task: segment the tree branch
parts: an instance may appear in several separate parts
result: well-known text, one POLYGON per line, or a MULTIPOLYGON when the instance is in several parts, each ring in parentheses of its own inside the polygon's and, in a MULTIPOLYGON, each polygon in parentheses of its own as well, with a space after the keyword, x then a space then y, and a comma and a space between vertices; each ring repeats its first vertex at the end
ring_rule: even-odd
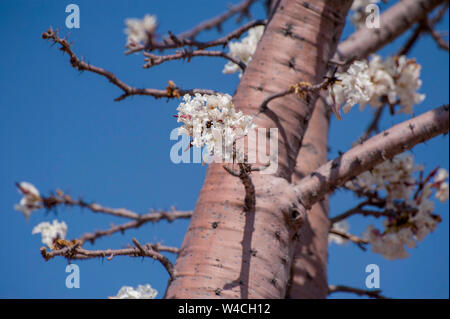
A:
POLYGON ((190 30, 184 32, 179 35, 179 38, 193 38, 202 31, 211 29, 216 27, 220 32, 222 23, 237 13, 241 13, 238 19, 238 23, 243 16, 249 16, 249 9, 251 5, 256 1, 254 0, 245 0, 240 3, 236 5, 231 7, 225 12, 215 17, 201 23, 196 26, 190 30))
POLYGON ((434 17, 429 20, 425 16, 419 23, 419 24, 400 50, 397 54, 399 56, 403 55, 407 55, 415 44, 422 34, 427 31, 426 26, 428 25, 429 28, 433 28, 444 16, 447 10, 448 6, 448 2, 443 4, 438 12, 434 17))
POLYGON ((380 24, 382 27, 378 29, 374 28, 370 29, 365 27, 355 32, 347 39, 339 44, 338 48, 333 60, 339 60, 346 61, 353 58, 365 58, 371 53, 375 52, 388 43, 389 43, 409 29, 415 23, 425 18, 430 11, 446 0, 409 0, 398 2, 383 13, 380 17, 380 24))
POLYGON ((268 22, 265 20, 256 20, 249 22, 228 34, 227 35, 217 39, 205 42, 198 41, 190 39, 175 35, 169 32, 169 41, 166 37, 165 42, 161 43, 149 43, 145 45, 138 43, 133 43, 128 45, 129 50, 124 53, 127 55, 134 53, 145 50, 149 51, 158 50, 163 51, 163 50, 180 48, 185 46, 194 47, 198 49, 204 49, 212 47, 219 46, 225 47, 231 40, 239 38, 243 34, 250 29, 256 26, 264 25, 268 22))
POLYGON ((190 50, 184 49, 186 50, 179 51, 174 54, 161 56, 153 54, 144 51, 144 56, 148 57, 144 60, 147 62, 143 67, 148 68, 158 65, 170 60, 187 59, 190 63, 191 58, 195 56, 199 56, 220 57, 224 58, 236 64, 244 71, 246 66, 243 62, 235 58, 224 52, 220 51, 196 50, 190 50))
POLYGON ((330 227, 329 233, 332 234, 339 236, 356 244, 361 250, 366 251, 366 249, 365 244, 366 246, 369 242, 360 238, 357 236, 341 231, 331 228, 330 227))
POLYGON ((175 98, 187 94, 193 95, 197 93, 204 94, 216 94, 212 90, 194 89, 189 90, 177 89, 178 94, 176 95, 169 90, 162 90, 146 88, 138 88, 132 87, 120 80, 111 72, 99 67, 90 64, 80 60, 70 47, 71 46, 67 40, 68 39, 61 39, 56 31, 53 31, 51 28, 42 34, 42 38, 53 41, 61 46, 60 50, 66 53, 70 56, 70 64, 76 69, 80 71, 87 71, 98 74, 108 79, 113 84, 121 89, 124 93, 115 99, 115 101, 120 101, 130 96, 137 95, 143 95, 152 96, 156 98, 175 98))
POLYGON ((356 146, 344 154, 333 160, 323 165, 318 169, 303 179, 295 186, 298 196, 299 201, 305 209, 309 209, 313 204, 319 201, 327 194, 343 184, 350 179, 388 159, 438 135, 448 133, 449 127, 449 106, 445 105, 403 122, 373 137, 362 144, 356 146))
POLYGON ((361 296, 366 296, 377 299, 390 299, 380 294, 382 290, 365 290, 346 286, 340 285, 330 285, 329 287, 328 294, 331 295, 332 293, 341 292, 353 293, 358 295, 361 296))
POLYGON ((111 233, 131 228, 136 228, 147 222, 157 222, 161 220, 166 220, 171 222, 177 219, 186 219, 192 217, 192 211, 177 211, 173 206, 170 211, 155 211, 151 210, 151 212, 146 214, 139 214, 124 208, 114 208, 106 207, 96 203, 88 203, 81 199, 75 200, 70 195, 64 194, 58 190, 58 195, 53 195, 46 197, 40 196, 44 207, 48 209, 53 209, 59 205, 72 206, 77 206, 90 209, 93 213, 102 213, 112 215, 118 217, 133 219, 135 221, 114 227, 107 231, 101 231, 104 232, 108 232, 112 231, 111 233))
POLYGON ((174 221, 176 219, 189 219, 192 215, 192 211, 185 211, 185 212, 173 210, 171 213, 165 212, 154 212, 147 214, 140 215, 140 217, 136 220, 119 225, 114 226, 114 224, 111 228, 104 230, 98 230, 94 232, 90 233, 86 233, 81 236, 80 239, 83 243, 89 241, 93 244, 95 240, 101 237, 108 236, 118 232, 124 233, 128 229, 138 228, 143 225, 150 222, 156 222, 164 219, 170 222, 174 221))
POLYGON ((57 256, 62 256, 69 260, 80 259, 82 260, 94 258, 102 258, 107 257, 107 260, 112 260, 116 256, 143 257, 150 257, 160 262, 168 272, 172 281, 174 278, 174 274, 173 265, 170 260, 159 252, 164 250, 172 252, 177 251, 176 248, 163 246, 158 244, 149 244, 141 245, 134 237, 132 240, 136 247, 132 247, 120 249, 92 250, 87 250, 81 247, 80 241, 73 245, 69 245, 60 249, 55 250, 48 252, 45 247, 41 247, 41 254, 46 261, 57 256))
POLYGON ((268 96, 264 99, 259 107, 259 112, 264 112, 267 108, 269 102, 275 99, 283 97, 290 94, 296 94, 302 98, 306 98, 307 93, 320 91, 322 89, 326 89, 331 82, 333 78, 325 78, 322 82, 312 85, 306 82, 300 82, 293 85, 288 89, 284 91, 272 94, 268 96))

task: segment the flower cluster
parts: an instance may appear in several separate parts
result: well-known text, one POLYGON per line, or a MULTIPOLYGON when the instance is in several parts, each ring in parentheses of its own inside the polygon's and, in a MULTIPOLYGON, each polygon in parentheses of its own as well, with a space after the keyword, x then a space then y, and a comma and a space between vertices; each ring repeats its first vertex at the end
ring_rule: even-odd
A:
POLYGON ((373 252, 379 253, 388 259, 406 258, 408 255, 404 247, 412 248, 416 246, 416 241, 422 241, 428 234, 434 230, 441 219, 438 215, 433 214, 434 208, 434 203, 430 198, 435 188, 435 197, 443 202, 447 200, 449 195, 449 188, 447 180, 448 174, 445 169, 434 170, 425 178, 423 178, 423 166, 416 166, 411 155, 395 156, 392 160, 385 161, 371 170, 360 175, 352 181, 346 183, 346 187, 358 191, 369 192, 380 191, 386 193, 385 211, 389 213, 383 224, 385 230, 382 232, 370 224, 363 236, 370 244, 373 252), (416 179, 413 174, 420 171, 420 178, 416 179))
MULTIPOLYGON (((239 42, 232 42, 228 44, 231 56, 241 61, 247 65, 252 59, 252 57, 256 50, 257 45, 263 34, 264 30, 264 26, 256 26, 256 27, 249 29, 248 35, 239 42)), ((240 67, 236 64, 230 61, 225 65, 225 66, 222 72, 226 74, 229 74, 241 71, 240 67)))
POLYGON ((64 221, 59 223, 57 220, 53 220, 53 223, 51 224, 48 222, 43 222, 39 224, 33 228, 32 233, 33 234, 41 233, 42 239, 42 243, 46 244, 50 249, 53 249, 53 243, 55 239, 65 239, 67 231, 67 225, 64 221))
POLYGON ((354 0, 352 5, 351 10, 354 11, 351 17, 350 16, 351 21, 358 29, 364 27, 365 25, 367 15, 366 11, 366 7, 371 4, 375 4, 379 2, 379 0, 354 0))
POLYGON ((363 173, 358 176, 353 180, 346 183, 347 188, 368 191, 382 190, 386 192, 388 205, 393 203, 394 200, 406 200, 410 198, 416 186, 416 179, 413 174, 416 172, 423 171, 423 165, 415 165, 412 155, 406 154, 408 155, 397 155, 392 160, 388 160, 378 165, 371 170, 363 173))
POLYGON ((40 194, 36 187, 30 183, 26 182, 22 182, 18 184, 19 191, 23 196, 19 203, 14 206, 14 209, 21 212, 25 215, 26 219, 28 219, 33 210, 38 209, 42 207, 41 202, 40 194))
POLYGON ((125 20, 126 27, 125 32, 127 36, 127 43, 146 43, 152 39, 155 30, 157 26, 157 21, 156 16, 146 14, 143 19, 131 18, 125 20))
POLYGON ((398 111, 408 114, 410 114, 414 105, 420 103, 424 100, 425 95, 417 93, 416 90, 420 88, 422 83, 420 77, 421 66, 413 59, 408 59, 404 56, 387 58, 384 62, 379 55, 373 55, 369 62, 363 61, 356 61, 351 64, 346 72, 336 73, 336 82, 328 87, 329 95, 329 102, 332 106, 336 115, 340 120, 340 106, 344 103, 343 110, 345 114, 356 104, 360 104, 362 110, 367 103, 374 107, 381 107, 387 102, 392 105, 399 104, 402 106, 398 111))
POLYGON ((132 287, 128 286, 124 286, 121 288, 116 296, 110 297, 110 299, 154 299, 156 296, 158 292, 154 289, 148 284, 144 285, 138 285, 137 290, 132 287))
POLYGON ((230 161, 233 157, 234 152, 233 148, 235 140, 248 134, 249 130, 253 128, 252 117, 236 111, 230 95, 205 95, 197 94, 193 97, 186 95, 183 98, 184 102, 180 103, 178 109, 177 121, 183 123, 183 126, 179 127, 178 134, 187 134, 193 138, 192 145, 198 147, 206 146, 208 152, 222 158, 226 161, 230 161))
MULTIPOLYGON (((350 227, 348 222, 346 220, 342 220, 342 221, 335 223, 332 227, 333 229, 343 233, 347 233, 350 227)), ((328 242, 329 244, 334 243, 340 245, 344 244, 348 242, 349 241, 341 236, 331 233, 328 236, 328 242)))

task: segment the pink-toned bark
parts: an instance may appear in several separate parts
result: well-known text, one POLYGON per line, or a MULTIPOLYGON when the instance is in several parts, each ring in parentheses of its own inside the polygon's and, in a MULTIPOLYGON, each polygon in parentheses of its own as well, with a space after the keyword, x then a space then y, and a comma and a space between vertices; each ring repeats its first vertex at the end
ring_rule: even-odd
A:
MULTIPOLYGON (((208 168, 204 184, 175 266, 175 279, 170 283, 166 294, 166 298, 283 298, 286 291, 297 228, 295 222, 298 214, 294 204, 295 196, 289 183, 304 133, 313 110, 314 96, 310 96, 304 101, 292 95, 271 101, 268 110, 255 119, 258 126, 264 128, 279 127, 279 167, 276 176, 253 173, 252 178, 256 193, 256 206, 253 211, 244 212, 244 188, 239 179, 225 172, 221 164, 212 164, 208 168)), ((247 114, 255 114, 265 97, 273 93, 286 90, 293 84, 302 80, 316 83, 321 81, 327 68, 327 63, 334 53, 351 1, 301 1, 285 0, 280 3, 261 40, 252 61, 248 66, 237 89, 234 99, 236 106, 247 114)))

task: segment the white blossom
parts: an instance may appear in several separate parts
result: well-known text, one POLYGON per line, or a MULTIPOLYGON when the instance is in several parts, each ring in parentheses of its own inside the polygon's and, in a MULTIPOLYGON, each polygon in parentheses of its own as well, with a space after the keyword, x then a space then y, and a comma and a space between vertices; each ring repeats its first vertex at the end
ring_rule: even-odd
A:
POLYGON ((408 114, 412 113, 412 109, 415 104, 419 104, 425 99, 425 95, 417 93, 416 90, 420 88, 423 82, 419 78, 420 76, 421 66, 416 63, 414 59, 408 59, 404 56, 400 56, 396 62, 397 68, 395 74, 395 91, 402 106, 403 107, 400 111, 408 114))
POLYGON ((143 19, 131 18, 125 20, 126 27, 125 32, 127 36, 127 43, 147 43, 152 36, 157 26, 157 20, 155 15, 150 15, 146 14, 143 19))
MULTIPOLYGON (((336 230, 340 232, 347 233, 350 227, 348 222, 345 219, 334 224, 333 225, 332 229, 336 230)), ((331 233, 328 236, 328 243, 335 243, 340 245, 344 244, 348 242, 346 239, 341 236, 331 233)))
POLYGON ((434 182, 436 186, 437 190, 436 194, 435 196, 442 202, 444 202, 448 200, 449 196, 449 186, 448 182, 445 181, 449 176, 448 172, 444 169, 440 168, 442 169, 439 169, 434 179, 434 182))
POLYGON ((22 182, 18 184, 19 188, 19 192, 24 195, 23 196, 19 203, 14 206, 14 209, 23 213, 26 219, 28 219, 31 213, 35 210, 41 208, 41 202, 40 194, 36 187, 30 183, 26 182, 22 182))
POLYGON ((408 237, 409 234, 403 233, 399 236, 395 233, 389 233, 381 235, 378 229, 374 228, 371 224, 367 229, 363 236, 363 239, 368 241, 371 245, 372 252, 381 254, 384 257, 389 260, 398 259, 402 259, 408 257, 408 254, 404 248, 405 242, 403 242, 403 238, 408 237))
MULTIPOLYGON (((384 231, 382 232, 370 224, 363 236, 371 245, 373 252, 379 253, 388 259, 406 258, 408 255, 404 247, 413 248, 417 246, 417 241, 421 241, 434 230, 440 221, 440 217, 434 214, 434 203, 429 199, 436 188, 436 197, 442 201, 448 200, 448 183, 444 181, 448 178, 448 172, 444 169, 437 170, 433 182, 427 178, 421 182, 421 187, 418 192, 414 192, 420 182, 414 177, 414 172, 423 171, 423 166, 415 165, 411 155, 399 155, 390 160, 386 161, 373 168, 371 172, 366 172, 358 176, 355 180, 346 183, 347 187, 354 190, 373 191, 386 191, 386 202, 385 209, 391 209, 392 215, 383 221, 384 231), (393 204, 402 202, 404 209, 398 208, 393 204)), ((428 176, 433 176, 433 172, 428 176)))
POLYGON ((65 239, 67 231, 67 225, 64 221, 59 223, 57 220, 53 220, 53 223, 51 224, 48 222, 43 222, 39 224, 33 228, 32 233, 33 234, 41 233, 42 239, 42 243, 46 244, 52 250, 54 239, 65 239))
MULTIPOLYGON (((253 55, 256 50, 257 45, 263 34, 264 30, 264 26, 257 26, 252 28, 248 30, 248 35, 239 42, 231 42, 228 44, 229 50, 229 54, 234 58, 241 61, 246 65, 252 60, 253 55)), ((241 68, 236 64, 230 61, 225 65, 225 66, 222 72, 226 74, 229 74, 241 71, 241 68)))
POLYGON ((336 74, 336 78, 340 81, 335 84, 328 87, 329 93, 332 99, 332 103, 337 109, 336 113, 338 117, 340 117, 339 106, 344 103, 343 110, 346 114, 354 104, 366 104, 372 96, 372 84, 368 70, 368 64, 364 61, 356 61, 350 65, 350 66, 346 72, 336 74))
POLYGON ((405 155, 397 155, 392 160, 388 160, 376 166, 372 170, 362 173, 353 180, 346 183, 346 187, 353 189, 361 189, 369 191, 380 190, 386 191, 388 200, 402 199, 404 200, 409 199, 416 185, 416 179, 413 173, 424 170, 422 165, 415 165, 412 155, 407 154, 405 155))
POLYGON ((227 161, 232 160, 233 150, 233 144, 237 139, 246 136, 250 129, 254 128, 251 116, 245 115, 241 111, 236 112, 231 96, 227 94, 223 95, 206 95, 196 94, 195 96, 185 95, 182 102, 177 109, 178 113, 178 122, 182 122, 183 126, 179 127, 179 134, 183 133, 193 137, 192 145, 198 147, 206 146, 209 153, 220 157, 227 161))
POLYGON ((154 289, 148 284, 144 285, 138 285, 137 290, 132 287, 128 286, 124 286, 121 288, 116 296, 110 297, 112 299, 154 299, 156 296, 158 292, 154 289))
POLYGON ((398 104, 402 105, 398 112, 411 113, 414 105, 420 103, 424 100, 425 96, 416 92, 421 86, 420 74, 421 66, 413 59, 408 59, 404 56, 387 58, 384 62, 379 55, 372 55, 369 62, 363 61, 354 61, 345 72, 337 72, 335 76, 338 81, 328 87, 329 94, 328 101, 332 106, 336 115, 340 120, 340 106, 344 103, 343 110, 346 114, 354 105, 359 104, 361 111, 367 103, 374 107, 381 107, 387 102, 393 105, 398 104))

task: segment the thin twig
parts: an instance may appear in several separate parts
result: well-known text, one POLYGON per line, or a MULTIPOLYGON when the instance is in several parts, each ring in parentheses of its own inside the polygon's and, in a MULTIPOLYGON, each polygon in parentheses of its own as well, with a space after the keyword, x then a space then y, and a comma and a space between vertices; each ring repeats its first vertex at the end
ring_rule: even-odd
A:
MULTIPOLYGON (((81 247, 79 243, 73 246, 70 246, 48 252, 45 247, 41 247, 41 253, 45 260, 48 260, 57 256, 63 256, 69 260, 78 259, 102 258, 107 257, 107 260, 111 260, 116 256, 145 257, 149 257, 160 262, 168 272, 172 281, 174 278, 174 269, 173 265, 168 258, 161 254, 156 250, 162 251, 165 246, 154 244, 141 245, 134 237, 132 240, 136 247, 131 247, 120 249, 92 250, 87 250, 81 247)), ((176 249, 174 248, 167 248, 172 252, 176 249)))
POLYGON ((98 230, 94 232, 90 233, 86 233, 79 238, 83 242, 91 241, 89 242, 94 243, 96 239, 101 237, 108 236, 118 232, 124 233, 123 232, 129 229, 138 228, 143 225, 150 222, 156 222, 162 220, 167 220, 169 223, 177 219, 189 219, 192 215, 192 211, 177 211, 173 209, 171 212, 159 211, 161 212, 153 212, 146 214, 140 215, 136 220, 132 221, 119 225, 115 226, 111 226, 111 228, 106 230, 98 230))
POLYGON ((361 142, 363 142, 367 140, 371 135, 373 133, 378 131, 379 127, 379 122, 382 116, 382 114, 384 110, 384 106, 380 107, 376 110, 376 111, 371 122, 365 131, 363 135, 360 139, 361 142))
POLYGON ((223 167, 228 173, 235 177, 239 178, 244 186, 245 190, 245 198, 244 203, 245 201, 244 207, 246 212, 254 212, 256 203, 255 194, 255 188, 250 175, 252 170, 251 164, 247 164, 247 160, 245 157, 244 163, 238 163, 239 168, 238 172, 230 168, 225 165, 223 167))
POLYGON ((361 249, 364 251, 366 251, 366 249, 365 244, 366 246, 369 242, 357 236, 335 229, 331 228, 329 231, 330 234, 333 234, 341 237, 346 240, 348 240, 354 243, 361 249))
POLYGON ((390 299, 380 294, 382 290, 365 290, 346 286, 340 285, 329 285, 328 292, 329 295, 333 293, 340 292, 354 293, 360 296, 366 296, 377 299, 390 299))
POLYGON ((331 78, 325 78, 322 82, 314 85, 304 82, 297 83, 293 85, 288 89, 284 91, 272 94, 266 97, 262 102, 259 108, 259 112, 264 112, 267 108, 269 102, 275 99, 283 97, 290 94, 296 94, 302 97, 303 96, 310 92, 318 92, 319 90, 327 88, 327 87, 330 82, 331 78))
POLYGON ((140 226, 142 224, 148 222, 157 222, 161 220, 166 220, 170 222, 174 221, 176 219, 184 219, 192 217, 192 211, 178 211, 172 206, 170 211, 157 211, 151 210, 150 213, 144 214, 140 214, 124 208, 114 208, 106 207, 96 203, 88 203, 81 199, 73 199, 70 195, 61 193, 63 192, 58 189, 58 194, 49 196, 47 197, 41 196, 41 200, 44 208, 51 209, 61 205, 68 206, 77 206, 83 208, 87 208, 95 213, 102 213, 135 220, 133 223, 128 223, 121 226, 116 226, 126 229, 140 226))
POLYGON ((76 69, 80 71, 89 71, 100 75, 108 79, 113 84, 121 89, 124 93, 115 99, 115 101, 120 101, 130 96, 137 95, 143 95, 152 96, 156 98, 176 98, 186 94, 193 95, 197 93, 204 94, 216 94, 212 90, 194 89, 189 90, 177 89, 178 95, 173 95, 171 90, 162 90, 146 88, 138 88, 132 87, 120 80, 111 72, 104 69, 85 62, 78 58, 71 48, 71 44, 65 39, 60 38, 57 33, 50 28, 42 34, 42 38, 51 40, 55 43, 57 43, 61 46, 60 50, 66 53, 70 56, 70 64, 76 69))
POLYGON ((239 38, 243 34, 250 29, 254 27, 266 24, 266 20, 255 20, 245 24, 237 29, 222 37, 217 39, 205 42, 195 40, 175 35, 169 32, 169 36, 170 40, 166 40, 162 43, 149 43, 144 45, 137 43, 132 43, 127 46, 129 50, 124 53, 127 55, 145 50, 148 51, 159 50, 161 51, 171 49, 181 48, 186 46, 190 47, 194 47, 198 49, 204 49, 219 46, 225 47, 231 40, 239 38))
POLYGON ((184 32, 179 35, 180 38, 193 38, 202 31, 207 30, 214 28, 221 30, 221 25, 228 19, 237 13, 242 12, 238 18, 238 23, 243 16, 249 16, 249 9, 251 5, 256 1, 254 0, 245 0, 240 3, 236 5, 231 7, 225 12, 215 17, 201 23, 196 26, 190 30, 184 32))
POLYGON ((222 51, 195 50, 190 50, 184 49, 186 50, 179 51, 174 54, 161 56, 150 53, 144 52, 144 56, 148 57, 144 60, 147 62, 143 67, 148 68, 158 65, 170 60, 187 59, 190 63, 191 58, 195 56, 199 56, 220 57, 224 58, 236 64, 244 71, 246 66, 243 62, 222 51))
POLYGON ((414 45, 418 40, 425 32, 430 32, 427 30, 427 26, 432 29, 445 15, 448 7, 448 1, 441 6, 441 7, 434 17, 430 19, 426 18, 419 22, 418 25, 411 35, 402 47, 397 54, 399 56, 403 55, 407 55, 411 50, 414 45))

